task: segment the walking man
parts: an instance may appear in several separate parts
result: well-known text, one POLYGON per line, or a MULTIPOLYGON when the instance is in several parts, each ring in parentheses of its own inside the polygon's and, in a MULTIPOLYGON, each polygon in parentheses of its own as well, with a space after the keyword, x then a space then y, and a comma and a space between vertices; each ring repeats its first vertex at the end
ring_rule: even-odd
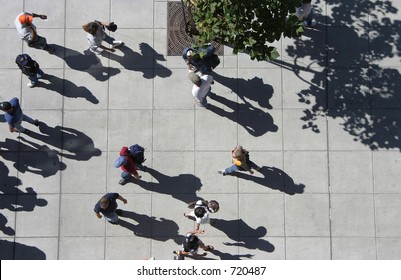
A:
POLYGON ((35 87, 39 79, 43 78, 44 74, 44 73, 40 68, 39 64, 34 60, 27 54, 21 54, 17 56, 15 61, 18 66, 24 75, 26 75, 30 81, 27 85, 29 88, 35 87))
POLYGON ((96 214, 96 215, 99 219, 103 216, 99 213, 102 213, 106 220, 112 224, 116 224, 119 219, 118 216, 120 216, 124 213, 121 209, 117 209, 118 205, 116 201, 117 199, 122 201, 125 205, 127 202, 127 200, 117 193, 106 193, 96 204, 94 210, 96 214))
POLYGON ((99 55, 105 50, 112 52, 115 52, 115 48, 125 45, 122 41, 117 41, 105 33, 104 29, 106 26, 110 26, 111 23, 106 23, 97 21, 93 21, 86 24, 82 26, 83 30, 88 33, 87 38, 90 47, 89 48, 90 51, 98 55, 99 55), (107 47, 102 45, 102 41, 105 41, 113 47, 107 47))
POLYGON ((37 126, 39 126, 40 121, 36 119, 34 120, 30 117, 24 114, 23 113, 19 103, 19 98, 15 97, 8 102, 2 102, 0 105, 0 109, 5 112, 5 118, 9 126, 10 133, 11 132, 19 132, 27 134, 30 132, 21 125, 22 121, 26 121, 37 126))
POLYGON ((131 177, 132 176, 138 180, 142 177, 138 174, 137 169, 137 164, 134 159, 129 150, 128 147, 124 146, 120 151, 120 155, 114 163, 114 166, 117 168, 121 167, 122 171, 121 175, 122 179, 120 179, 119 183, 120 185, 124 185, 128 182, 131 177))
POLYGON ((188 75, 189 80, 194 84, 192 89, 192 93, 195 99, 195 103, 199 106, 202 107, 207 107, 208 105, 206 97, 211 91, 211 84, 214 84, 213 76, 205 74, 201 76, 201 77, 196 74, 192 72, 191 71, 188 75))
POLYGON ((41 15, 33 13, 23 12, 17 16, 14 22, 17 30, 20 35, 21 39, 27 43, 29 47, 37 48, 45 50, 50 53, 54 53, 55 49, 51 47, 47 44, 46 38, 42 37, 37 34, 36 27, 32 22, 34 17, 38 17, 44 20, 48 19, 46 15, 41 15))
POLYGON ((214 249, 214 247, 210 245, 205 245, 199 238, 196 234, 200 232, 194 231, 192 232, 187 232, 186 237, 181 249, 182 250, 177 250, 172 252, 178 256, 185 256, 187 255, 195 257, 201 256, 205 256, 208 254, 205 252, 202 254, 198 254, 199 247, 205 251, 209 251, 214 249))

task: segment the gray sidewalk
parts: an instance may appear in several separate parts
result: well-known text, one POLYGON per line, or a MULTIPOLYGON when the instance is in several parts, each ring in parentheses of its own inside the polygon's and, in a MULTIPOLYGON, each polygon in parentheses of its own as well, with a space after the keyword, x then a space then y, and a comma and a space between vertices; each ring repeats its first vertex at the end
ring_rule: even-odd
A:
POLYGON ((215 226, 206 225, 202 240, 216 248, 206 258, 216 259, 401 259, 401 128, 401 20, 401 2, 393 1, 387 6, 378 1, 345 1, 348 5, 319 0, 314 1, 319 25, 317 30, 308 30, 297 40, 285 38, 275 43, 281 56, 273 63, 251 61, 246 54, 233 55, 228 47, 215 72, 212 91, 217 94, 208 110, 195 107, 191 93, 191 82, 186 78, 188 71, 180 56, 167 56, 167 1, 157 0, 66 0, 16 1, 0 0, 0 34, 3 39, 0 43, 0 102, 18 96, 26 114, 45 123, 39 128, 25 125, 34 132, 29 136, 10 133, 2 115, 0 121, 0 259, 144 259, 152 256, 158 259, 173 259, 172 251, 178 249, 186 232, 193 230, 195 224, 183 216, 187 203, 199 197, 220 201, 220 212, 211 215, 217 221, 215 226), (83 54, 87 47, 86 35, 80 25, 94 19, 115 21, 120 28, 113 35, 127 45, 113 54, 94 57, 83 54), (137 143, 145 146, 148 172, 140 172, 143 181, 119 186, 120 171, 112 166, 122 146, 137 143), (38 32, 57 48, 55 55, 27 47, 21 42, 13 23, 16 16, 24 10, 48 15, 48 21, 34 19, 38 32), (120 208, 128 211, 122 225, 112 225, 96 218, 92 208, 105 192, 118 192, 128 200, 128 205, 119 204, 120 208), (230 166, 230 149, 239 143, 250 151, 251 159, 263 168, 252 176, 242 173, 237 176, 220 176, 216 170, 230 166), (16 55, 25 52, 30 54, 50 77, 35 88, 26 88, 27 77, 22 75, 14 62, 16 55))

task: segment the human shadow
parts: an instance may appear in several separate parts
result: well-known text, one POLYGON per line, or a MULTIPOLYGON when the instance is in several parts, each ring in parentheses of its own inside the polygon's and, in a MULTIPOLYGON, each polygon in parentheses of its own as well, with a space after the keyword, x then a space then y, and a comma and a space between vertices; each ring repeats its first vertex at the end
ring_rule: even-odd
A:
POLYGON ((225 233, 230 239, 236 241, 232 243, 228 242, 223 243, 228 246, 236 246, 243 247, 249 249, 257 249, 263 251, 269 252, 273 252, 275 249, 274 245, 266 240, 262 239, 267 233, 267 229, 261 226, 255 229, 251 227, 241 219, 233 220, 213 219, 214 222, 212 226, 217 229, 225 233))
POLYGON ((3 260, 46 260, 46 254, 41 250, 36 247, 27 245, 13 241, 3 240, 0 239, 0 259, 3 260))
POLYGON ((121 64, 125 69, 134 71, 138 71, 143 72, 143 77, 147 79, 152 79, 157 76, 162 78, 171 77, 172 71, 164 66, 158 63, 158 61, 165 61, 164 56, 156 52, 149 44, 145 43, 140 43, 139 47, 141 52, 140 54, 134 51, 126 45, 119 47, 115 53, 107 53, 103 52, 102 55, 111 59, 121 64), (122 52, 123 56, 118 56, 118 50, 122 52), (158 70, 154 72, 154 68, 158 70))
POLYGON ((173 239, 178 245, 182 238, 178 234, 179 227, 174 221, 163 218, 150 217, 146 215, 124 210, 123 214, 121 215, 122 219, 119 219, 118 224, 123 227, 133 232, 134 235, 145 238, 149 238, 155 240, 164 242, 173 239), (127 221, 127 219, 134 220, 135 224, 127 221))
POLYGON ((177 176, 168 176, 157 171, 152 168, 144 166, 143 171, 149 173, 158 182, 147 182, 142 180, 130 179, 130 181, 141 187, 146 190, 163 194, 169 195, 178 200, 182 201, 186 203, 192 202, 201 199, 197 196, 196 192, 200 190, 202 186, 201 180, 197 177, 191 174, 180 174, 177 176))
POLYGON ((388 149, 395 148, 401 150, 401 115, 399 111, 401 107, 401 71, 399 67, 401 52, 401 22, 397 17, 398 9, 389 1, 370 1, 366 0, 356 1, 315 0, 315 4, 329 5, 333 7, 327 16, 316 7, 319 20, 320 29, 328 32, 305 31, 309 35, 307 40, 300 39, 295 41, 293 45, 287 46, 286 52, 289 56, 294 58, 294 62, 282 62, 283 67, 294 70, 300 79, 307 74, 312 74, 313 78, 308 81, 310 87, 297 92, 300 102, 307 106, 301 119, 306 123, 302 127, 320 133, 319 123, 322 118, 338 119, 343 130, 348 133, 353 140, 361 143, 373 150, 381 148, 388 149), (316 69, 314 65, 326 67, 327 71, 316 69), (311 61, 307 66, 298 63, 305 60, 311 61), (323 34, 327 34, 327 39, 322 39, 323 34), (330 26, 326 26, 323 22, 330 22, 330 26))
POLYGON ((84 86, 79 86, 69 80, 60 78, 50 74, 45 74, 42 80, 46 80, 50 83, 44 83, 43 81, 39 81, 36 86, 37 87, 57 92, 63 96, 71 98, 84 98, 88 101, 94 104, 98 104, 99 100, 84 86))
POLYGON ((6 160, 14 162, 13 166, 21 173, 29 172, 35 174, 40 175, 45 178, 55 175, 57 172, 66 168, 65 164, 58 159, 58 152, 51 149, 45 145, 41 145, 31 142, 27 145, 12 139, 7 138, 4 142, 0 142, 0 155, 6 160))
POLYGON ((15 235, 15 230, 11 227, 7 226, 8 219, 1 213, 0 214, 0 232, 2 232, 6 235, 12 236, 15 235))
POLYGON ((102 66, 100 59, 96 55, 90 51, 86 50, 82 53, 72 49, 67 48, 63 46, 53 44, 52 46, 56 48, 56 52, 53 54, 62 59, 63 59, 68 66, 72 69, 85 72, 89 74, 94 78, 99 81, 106 81, 112 76, 119 74, 121 72, 118 68, 106 67, 102 66))
MULTIPOLYGON (((31 131, 29 135, 32 138, 48 144, 63 151, 55 151, 57 154, 66 158, 81 161, 86 161, 95 156, 100 156, 102 152, 97 148, 95 148, 93 140, 88 136, 84 133, 72 128, 60 126, 51 127, 44 123, 40 121, 39 127, 41 134, 31 131)), ((20 140, 26 143, 32 144, 34 143, 28 140, 23 137, 19 137, 20 140)))
POLYGON ((256 77, 250 79, 236 78, 232 78, 223 76, 216 72, 213 72, 213 79, 219 83, 230 89, 234 93, 242 100, 246 103, 248 103, 248 99, 257 102, 259 106, 268 109, 273 109, 269 101, 273 97, 274 90, 272 86, 264 83, 262 78, 256 77))
POLYGON ((232 174, 232 175, 242 179, 252 181, 256 183, 285 193, 290 195, 299 194, 303 193, 305 188, 305 184, 295 184, 294 180, 284 171, 275 167, 262 166, 259 171, 264 177, 259 177, 245 173, 241 172, 236 172, 232 174))
POLYGON ((229 119, 234 122, 236 122, 244 128, 247 132, 253 136, 258 137, 263 135, 268 132, 275 132, 279 129, 274 123, 274 121, 271 115, 265 112, 260 109, 255 107, 245 100, 244 99, 244 103, 240 103, 240 104, 213 93, 211 93, 207 96, 213 100, 222 104, 228 107, 232 111, 227 111, 221 108, 209 103, 207 109, 211 111, 216 114, 229 119))
POLYGON ((238 254, 234 255, 220 251, 216 249, 212 249, 214 250, 209 251, 213 254, 217 256, 222 260, 243 260, 243 258, 252 259, 252 257, 255 255, 249 254, 238 254))
POLYGON ((22 184, 21 180, 18 178, 14 176, 9 176, 9 170, 7 166, 1 161, 0 162, 0 190, 1 194, 16 194, 16 190, 18 189, 18 186, 22 184))

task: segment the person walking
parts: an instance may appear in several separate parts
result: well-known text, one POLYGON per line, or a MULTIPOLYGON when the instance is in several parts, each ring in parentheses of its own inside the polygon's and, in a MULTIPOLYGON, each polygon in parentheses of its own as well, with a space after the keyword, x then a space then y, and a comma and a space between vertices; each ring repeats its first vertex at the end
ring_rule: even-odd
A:
POLYGON ((121 177, 122 177, 119 182, 120 185, 124 185, 128 182, 132 175, 135 179, 139 180, 142 177, 138 174, 137 169, 137 164, 134 159, 130 152, 128 147, 124 146, 120 151, 120 155, 114 163, 115 168, 121 168, 122 170, 121 177))
POLYGON ((17 97, 13 97, 9 102, 2 102, 0 105, 0 109, 5 112, 5 118, 9 126, 10 133, 11 132, 19 132, 24 133, 28 135, 29 131, 21 125, 22 121, 25 121, 30 123, 38 127, 40 123, 38 119, 35 119, 35 120, 28 116, 24 114, 23 113, 19 103, 19 99, 17 97))
POLYGON ((184 213, 184 216, 188 218, 191 217, 195 218, 196 223, 195 230, 195 231, 199 232, 200 230, 200 225, 203 224, 209 224, 213 225, 213 221, 210 220, 209 211, 207 206, 205 206, 203 200, 199 200, 195 203, 194 210, 188 213, 184 213))
POLYGON ((305 27, 312 27, 316 26, 317 23, 315 19, 314 20, 314 15, 311 3, 311 0, 301 0, 301 6, 297 8, 296 9, 296 14, 299 20, 302 21, 305 27))
POLYGON ((26 42, 29 47, 31 47, 45 50, 50 53, 54 53, 55 49, 49 46, 47 42, 46 38, 42 37, 37 34, 36 27, 33 23, 33 18, 39 17, 43 20, 47 19, 47 15, 42 15, 26 12, 24 12, 19 14, 16 18, 14 22, 16 28, 22 40, 26 42))
POLYGON ((199 247, 205 251, 209 251, 214 249, 214 247, 210 245, 205 245, 199 238, 199 237, 195 234, 199 232, 194 231, 196 232, 187 232, 186 237, 181 249, 182 250, 177 250, 172 252, 178 256, 187 256, 187 255, 195 257, 201 256, 205 256, 208 254, 205 252, 202 254, 198 254, 199 247))
POLYGON ((105 26, 110 26, 111 23, 106 23, 97 21, 93 21, 86 24, 82 26, 83 30, 88 33, 87 38, 89 45, 89 50, 95 54, 99 55, 104 51, 102 50, 107 50, 111 52, 115 52, 115 48, 116 48, 125 44, 122 41, 118 41, 106 34, 104 30, 105 26), (102 41, 105 41, 113 47, 107 47, 102 45, 102 41))
POLYGON ((240 145, 238 145, 231 151, 232 155, 232 161, 233 165, 225 169, 218 170, 218 173, 224 175, 231 174, 235 172, 236 171, 247 171, 251 174, 254 174, 254 171, 252 171, 252 168, 259 170, 260 168, 254 163, 250 160, 249 156, 249 152, 246 150, 240 145))
POLYGON ((31 88, 36 86, 38 79, 42 79, 45 74, 40 68, 39 64, 34 60, 27 54, 21 54, 17 56, 15 61, 18 66, 24 75, 26 75, 30 81, 27 85, 27 86, 31 88))
POLYGON ((207 100, 207 96, 211 91, 211 84, 215 84, 212 76, 207 74, 202 75, 201 77, 194 73, 195 72, 191 72, 187 74, 189 79, 193 84, 192 93, 195 99, 195 102, 198 106, 207 108, 206 107, 208 106, 207 100))
POLYGON ((119 219, 118 216, 122 216, 123 212, 123 210, 119 209, 117 209, 118 205, 116 199, 117 201, 117 199, 121 201, 125 204, 127 204, 127 200, 117 193, 107 193, 97 202, 94 208, 96 215, 99 219, 103 217, 102 216, 101 213, 107 221, 112 224, 116 224, 119 219))

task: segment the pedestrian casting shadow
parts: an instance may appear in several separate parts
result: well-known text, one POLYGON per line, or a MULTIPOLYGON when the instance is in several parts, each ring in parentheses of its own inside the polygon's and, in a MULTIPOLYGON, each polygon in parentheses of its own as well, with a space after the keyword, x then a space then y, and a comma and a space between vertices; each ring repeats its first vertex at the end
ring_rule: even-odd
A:
POLYGON ((219 257, 222 260, 242 260, 243 258, 252 259, 252 257, 255 255, 249 254, 240 254, 234 255, 217 250, 218 249, 214 249, 209 251, 210 252, 215 255, 219 257))
POLYGON ((172 71, 164 66, 158 63, 158 61, 166 61, 163 55, 157 53, 151 46, 146 43, 140 43, 140 48, 141 54, 134 51, 126 45, 118 48, 115 53, 103 52, 102 55, 111 59, 121 64, 125 69, 134 71, 138 71, 143 72, 143 77, 147 79, 152 79, 158 76, 164 78, 171 76, 172 71), (123 56, 119 56, 118 53, 120 50, 123 54, 123 56), (153 70, 157 68, 157 71, 153 70))
POLYGON ((94 104, 98 104, 99 100, 84 86, 79 86, 72 82, 68 80, 60 78, 50 74, 45 74, 42 80, 39 80, 36 87, 38 87, 57 92, 63 96, 71 98, 84 98, 88 101, 94 104), (44 83, 43 80, 46 80, 50 83, 44 83))
POLYGON ((252 228, 241 219, 233 220, 228 220, 230 221, 219 219, 213 219, 214 222, 213 227, 223 232, 232 240, 237 241, 232 243, 228 242, 224 242, 225 245, 230 246, 236 246, 243 247, 249 249, 257 249, 263 251, 269 252, 273 252, 275 249, 274 245, 266 240, 262 239, 266 234, 267 232, 266 228, 261 226, 255 229, 252 228))
POLYGON ((42 251, 36 247, 26 245, 21 243, 4 240, 0 240, 0 259, 3 260, 46 260, 46 254, 42 251))
POLYGON ((275 132, 279 129, 274 123, 272 116, 258 108, 255 107, 245 100, 244 99, 244 103, 239 104, 235 102, 213 93, 210 93, 208 96, 213 100, 218 102, 226 106, 233 111, 227 111, 223 109, 212 104, 209 104, 207 108, 209 110, 216 114, 229 119, 234 122, 236 122, 247 130, 249 134, 258 137, 263 135, 268 132, 275 132))
POLYGON ((124 219, 119 219, 118 224, 123 227, 124 227, 133 232, 134 235, 137 236, 165 242, 171 239, 173 239, 178 245, 182 238, 178 233, 179 227, 174 221, 163 218, 156 219, 154 216, 150 217, 146 215, 124 210, 122 217, 124 219), (129 222, 125 219, 129 219, 134 220, 135 224, 129 222))
MULTIPOLYGON (((57 154, 66 158, 81 161, 86 161, 95 156, 100 156, 101 152, 99 149, 95 148, 93 140, 85 134, 75 129, 61 126, 51 127, 44 123, 40 121, 39 129, 42 134, 37 133, 33 131, 30 132, 29 137, 33 138, 57 148, 62 150, 61 152, 55 151, 57 154)), ((26 143, 32 144, 34 143, 28 140, 23 137, 19 137, 22 141, 26 143)))
POLYGON ((216 72, 213 72, 213 79, 219 83, 230 89, 242 100, 246 103, 248 103, 247 99, 257 102, 260 106, 267 109, 271 109, 273 108, 270 104, 269 100, 273 97, 274 90, 272 86, 264 83, 262 78, 256 77, 247 80, 240 78, 231 78, 222 76, 216 72))
POLYGON ((144 166, 142 171, 147 172, 158 182, 148 182, 141 180, 131 179, 131 183, 132 182, 146 190, 163 194, 170 195, 174 198, 181 201, 187 203, 198 200, 199 198, 196 193, 196 192, 200 190, 202 186, 201 180, 197 177, 191 174, 180 174, 177 176, 168 176, 161 173, 149 167, 144 166))
POLYGON ((53 44, 52 46, 56 48, 54 55, 64 60, 68 66, 72 69, 85 72, 89 74, 94 78, 99 81, 106 81, 112 76, 119 74, 121 71, 117 68, 103 67, 99 58, 95 54, 88 50, 84 50, 83 54, 77 51, 61 46, 53 44))
POLYGON ((359 142, 373 150, 395 148, 401 150, 401 96, 400 92, 401 84, 401 71, 399 67, 401 52, 401 22, 398 15, 398 8, 393 5, 391 1, 352 1, 316 0, 314 7, 317 11, 320 32, 313 30, 307 30, 309 39, 301 38, 297 40, 285 50, 289 56, 294 58, 294 62, 283 62, 282 66, 294 71, 300 79, 304 80, 303 76, 313 76, 311 80, 307 81, 309 88, 295 92, 299 96, 299 101, 307 106, 301 119, 305 122, 303 127, 319 134, 322 117, 326 124, 326 118, 340 120, 334 125, 339 125, 355 141, 359 142), (321 3, 328 5, 334 5, 329 16, 322 12, 315 6, 321 3), (317 65, 328 69, 326 71, 312 67, 317 65), (313 61, 307 65, 299 63, 304 60, 313 61), (324 22, 330 22, 330 26, 326 26, 324 22), (328 38, 323 38, 326 33, 328 38))
POLYGON ((57 151, 51 149, 45 145, 41 145, 31 142, 27 145, 12 139, 7 138, 4 142, 0 142, 0 155, 6 160, 14 162, 13 166, 21 173, 29 172, 35 174, 40 175, 45 178, 55 175, 58 171, 66 169, 66 165, 59 160, 57 151))

